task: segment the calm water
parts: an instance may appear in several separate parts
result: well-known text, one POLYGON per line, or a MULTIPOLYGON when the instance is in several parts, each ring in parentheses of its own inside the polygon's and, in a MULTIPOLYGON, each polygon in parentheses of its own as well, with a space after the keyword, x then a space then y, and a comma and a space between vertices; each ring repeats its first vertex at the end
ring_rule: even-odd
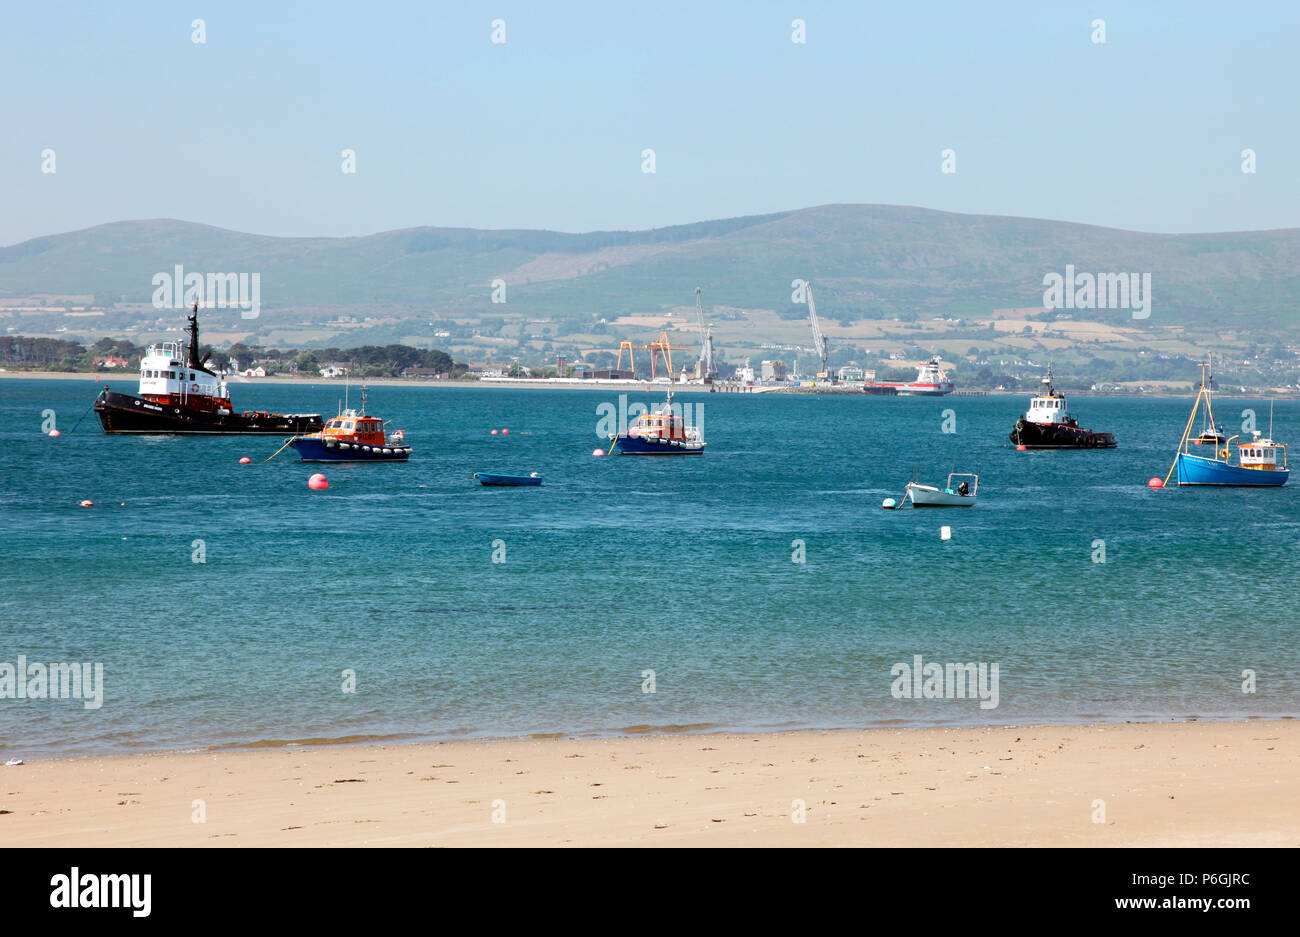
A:
MULTIPOLYGON (((1166 471, 1191 401, 1075 398, 1083 425, 1115 432, 1122 448, 1109 452, 1015 453, 1005 441, 1025 397, 924 399, 680 394, 678 401, 703 403, 707 454, 686 459, 593 458, 597 403, 618 400, 610 391, 374 388, 370 408, 405 430, 417 453, 408 464, 327 467, 328 492, 305 487, 312 471, 288 450, 267 465, 237 465, 242 454, 260 463, 282 443, 276 438, 106 437, 93 414, 69 433, 97 392, 92 381, 0 380, 0 661, 103 662, 106 701, 92 712, 75 700, 0 700, 0 755, 32 756, 364 737, 413 739, 541 733, 596 734, 685 727, 731 729, 1291 716, 1300 708, 1300 601, 1295 592, 1300 483, 1278 490, 1147 490, 1145 480, 1166 471), (933 662, 998 662, 1000 706, 984 711, 974 701, 893 699, 890 667, 917 654, 933 662), (953 466, 982 474, 979 506, 964 511, 881 511, 882 497, 899 497, 916 464, 924 481, 943 481, 953 466), (545 474, 541 489, 482 489, 470 477, 475 470, 545 474), (61 439, 40 434, 44 409, 56 411, 61 439), (1240 691, 1244 669, 1257 671, 1258 693, 1240 691), (941 432, 943 409, 955 410, 957 433, 941 432), (342 693, 343 670, 356 671, 356 693, 342 693), (655 670, 656 693, 642 693, 643 670, 655 670), (793 540, 805 542, 806 563, 792 563, 793 540), (193 563, 195 539, 204 540, 206 563, 193 563), (1093 563, 1095 540, 1105 540, 1105 563, 1093 563), (492 563, 494 541, 504 541, 505 563, 492 563)), ((236 385, 236 407, 334 412, 341 387, 236 385)), ((1300 405, 1277 404, 1274 435, 1300 446, 1300 405)), ((1268 403, 1221 400, 1219 418, 1235 430, 1242 407, 1254 407, 1266 425, 1268 403)))

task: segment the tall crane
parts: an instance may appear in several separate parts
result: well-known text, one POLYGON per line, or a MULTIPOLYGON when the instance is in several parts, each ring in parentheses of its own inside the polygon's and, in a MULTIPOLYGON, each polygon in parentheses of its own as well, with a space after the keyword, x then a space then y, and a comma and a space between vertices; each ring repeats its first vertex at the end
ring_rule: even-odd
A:
POLYGON ((810 282, 806 282, 806 288, 807 302, 809 310, 809 316, 814 339, 814 348, 820 358, 821 370, 816 376, 821 379, 829 379, 828 348, 828 340, 822 333, 816 311, 810 282))
POLYGON ((697 315, 699 324, 702 344, 700 359, 701 363, 700 376, 701 380, 706 383, 711 383, 718 377, 714 361, 711 325, 706 325, 702 305, 701 287, 696 287, 696 296, 697 315))

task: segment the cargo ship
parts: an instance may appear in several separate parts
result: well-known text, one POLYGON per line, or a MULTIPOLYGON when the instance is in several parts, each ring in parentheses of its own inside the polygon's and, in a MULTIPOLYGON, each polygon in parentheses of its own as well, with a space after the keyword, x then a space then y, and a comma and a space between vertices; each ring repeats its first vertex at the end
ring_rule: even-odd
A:
POLYGON ((323 427, 320 414, 280 414, 263 411, 233 412, 228 386, 223 377, 205 366, 209 355, 199 356, 197 308, 197 302, 189 319, 189 348, 178 342, 164 342, 149 346, 141 359, 138 391, 136 395, 115 392, 105 387, 93 405, 107 434, 220 434, 281 435, 316 432, 323 427))
POLYGON ((926 362, 917 366, 918 370, 916 378, 910 382, 877 382, 868 386, 867 393, 924 396, 942 396, 952 393, 955 387, 941 367, 937 358, 933 358, 926 362))
POLYGON ((1046 392, 1031 398, 1029 409, 1017 422, 1009 435, 1011 442, 1021 449, 1114 449, 1117 445, 1114 434, 1094 431, 1080 427, 1076 418, 1066 412, 1066 398, 1054 388, 1050 364, 1047 375, 1042 381, 1046 392))

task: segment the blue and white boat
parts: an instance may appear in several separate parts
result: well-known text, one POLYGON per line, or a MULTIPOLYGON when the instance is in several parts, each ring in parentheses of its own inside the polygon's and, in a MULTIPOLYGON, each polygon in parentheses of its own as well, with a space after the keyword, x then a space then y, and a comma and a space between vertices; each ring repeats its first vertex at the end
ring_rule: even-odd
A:
POLYGON ((346 462, 407 461, 413 448, 406 444, 402 430, 387 434, 383 420, 366 414, 365 403, 366 390, 362 387, 363 401, 360 412, 354 409, 340 410, 339 415, 328 420, 319 432, 295 436, 287 442, 300 454, 302 462, 346 462))
POLYGON ((1236 434, 1228 438, 1215 420, 1212 410, 1212 377, 1207 376, 1210 364, 1202 363, 1201 385, 1165 484, 1175 473, 1178 486, 1216 486, 1269 487, 1285 485, 1289 477, 1286 446, 1271 439, 1271 415, 1269 436, 1254 431, 1250 440, 1242 442, 1236 434), (1192 435, 1199 412, 1202 416, 1202 428, 1198 435, 1192 435), (1236 464, 1232 462, 1231 448, 1236 441, 1236 464))
POLYGON ((660 455, 669 456, 702 454, 706 445, 699 427, 687 424, 679 411, 675 411, 672 405, 673 391, 669 390, 664 404, 657 410, 637 417, 625 433, 611 437, 609 452, 631 455, 660 455))

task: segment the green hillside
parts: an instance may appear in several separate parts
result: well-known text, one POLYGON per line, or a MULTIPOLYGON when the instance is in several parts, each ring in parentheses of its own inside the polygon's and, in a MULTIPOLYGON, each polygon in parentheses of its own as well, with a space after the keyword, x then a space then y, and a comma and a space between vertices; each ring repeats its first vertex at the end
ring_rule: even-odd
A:
MULTIPOLYGON (((523 315, 587 325, 598 319, 691 306, 697 284, 710 304, 791 313, 791 279, 810 278, 816 286, 819 311, 830 320, 887 319, 900 314, 978 316, 997 308, 1036 306, 1043 300, 1043 275, 1072 265, 1081 272, 1150 272, 1154 311, 1148 325, 1218 325, 1271 330, 1293 328, 1300 303, 1300 230, 1188 235, 1145 234, 1045 220, 954 214, 915 208, 875 205, 831 205, 783 213, 706 222, 646 231, 569 233, 418 228, 352 238, 273 238, 171 220, 127 221, 33 240, 0 249, 0 301, 41 294, 93 296, 105 329, 154 321, 150 310, 112 305, 150 303, 153 275, 182 264, 187 272, 255 272, 261 275, 262 315, 258 321, 240 323, 229 313, 213 327, 239 327, 263 335, 276 328, 305 327, 344 315, 386 318, 383 329, 395 335, 427 332, 429 321, 523 315), (507 305, 491 303, 492 279, 507 283, 507 305)), ((1074 310, 1074 318, 1133 323, 1128 310, 1074 310)))

